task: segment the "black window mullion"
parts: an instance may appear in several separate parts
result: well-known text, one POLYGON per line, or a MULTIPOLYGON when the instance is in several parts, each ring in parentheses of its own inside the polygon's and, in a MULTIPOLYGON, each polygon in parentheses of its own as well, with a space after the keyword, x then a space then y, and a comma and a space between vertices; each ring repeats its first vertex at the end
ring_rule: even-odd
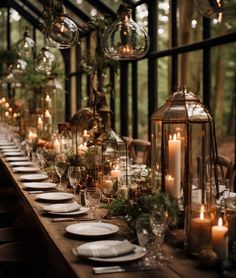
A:
POLYGON ((132 63, 132 134, 133 138, 138 138, 138 117, 138 80, 137 82, 138 72, 137 63, 138 62, 134 61, 132 63))
MULTIPOLYGON (((157 61, 155 58, 149 57, 148 60, 148 120, 151 116, 154 111, 157 107, 158 103, 157 78, 157 61)), ((150 44, 150 52, 153 52, 157 50, 157 30, 158 26, 157 21, 157 1, 147 0, 148 6, 148 24, 149 28, 150 44)), ((151 132, 150 121, 149 120, 148 128, 148 134, 150 140, 151 132)))
POLYGON ((128 90, 128 63, 122 61, 120 64, 120 132, 122 136, 127 136, 128 134, 128 90))
MULTIPOLYGON (((203 101, 206 106, 210 109, 210 100, 211 82, 211 72, 210 68, 211 58, 211 52, 210 47, 205 47, 203 50, 203 101)), ((210 37, 210 27, 211 27, 209 18, 203 17, 203 39, 209 39, 210 37)))
POLYGON ((110 77, 110 82, 112 90, 111 94, 110 95, 110 101, 111 117, 111 126, 114 130, 115 128, 115 100, 114 96, 115 88, 115 73, 113 68, 111 66, 110 69, 110 74, 109 79, 110 77))
MULTIPOLYGON (((172 48, 177 46, 178 43, 177 40, 177 0, 172 0, 171 3, 171 44, 172 48)), ((172 92, 175 91, 178 86, 178 56, 177 54, 173 54, 171 58, 172 58, 171 69, 171 90, 172 92)))
POLYGON ((79 65, 81 61, 82 57, 81 52, 81 48, 80 44, 77 44, 76 47, 76 70, 78 74, 76 74, 76 89, 77 99, 76 108, 77 110, 81 108, 82 106, 82 75, 80 71, 79 73, 79 65))

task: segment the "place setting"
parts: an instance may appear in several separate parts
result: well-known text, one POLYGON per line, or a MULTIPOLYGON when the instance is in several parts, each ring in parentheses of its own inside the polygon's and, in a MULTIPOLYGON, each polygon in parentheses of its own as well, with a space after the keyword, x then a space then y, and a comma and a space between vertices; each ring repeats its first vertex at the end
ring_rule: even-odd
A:
POLYGON ((17 167, 13 167, 13 172, 28 173, 32 173, 39 172, 40 170, 40 168, 39 167, 31 166, 19 166, 17 167))

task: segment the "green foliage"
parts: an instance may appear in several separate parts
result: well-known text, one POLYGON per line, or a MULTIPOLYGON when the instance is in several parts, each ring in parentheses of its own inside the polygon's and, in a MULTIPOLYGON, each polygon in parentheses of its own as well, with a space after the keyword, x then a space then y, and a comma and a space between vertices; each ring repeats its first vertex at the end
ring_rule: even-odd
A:
POLYGON ((126 216, 129 212, 131 208, 131 206, 130 202, 126 199, 120 196, 119 196, 112 201, 112 202, 110 211, 112 215, 117 216, 126 216))
POLYGON ((72 155, 68 155, 67 157, 67 160, 70 166, 82 166, 83 164, 83 162, 80 156, 71 154, 72 155))
POLYGON ((1 60, 0 67, 0 78, 2 78, 5 68, 7 68, 7 66, 14 63, 17 57, 17 55, 16 51, 12 50, 3 50, 1 51, 0 52, 0 62, 1 60))

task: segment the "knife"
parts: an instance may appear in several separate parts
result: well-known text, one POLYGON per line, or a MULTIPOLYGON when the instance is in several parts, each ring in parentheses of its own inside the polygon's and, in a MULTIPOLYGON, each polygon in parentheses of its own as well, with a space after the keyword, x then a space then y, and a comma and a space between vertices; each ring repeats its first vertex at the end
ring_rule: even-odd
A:
POLYGON ((148 270, 160 270, 162 269, 158 266, 148 266, 142 265, 144 266, 135 265, 133 266, 113 266, 97 267, 93 267, 93 273, 96 274, 114 273, 123 272, 141 271, 148 270))
POLYGON ((93 221, 97 219, 93 218, 89 218, 91 219, 87 218, 81 218, 77 217, 79 218, 73 217, 74 218, 70 217, 66 217, 64 218, 52 218, 52 222, 60 222, 75 221, 93 221))

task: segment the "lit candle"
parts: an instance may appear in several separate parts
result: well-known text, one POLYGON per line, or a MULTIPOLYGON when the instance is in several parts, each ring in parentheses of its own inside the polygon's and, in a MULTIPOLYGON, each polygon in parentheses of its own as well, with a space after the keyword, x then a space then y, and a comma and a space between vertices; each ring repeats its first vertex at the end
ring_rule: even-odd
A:
POLYGON ((88 150, 88 147, 86 145, 82 144, 80 144, 78 148, 78 153, 80 156, 84 156, 88 150))
POLYGON ((118 178, 120 178, 122 174, 120 170, 118 169, 118 165, 115 169, 111 170, 111 177, 118 178))
POLYGON ((89 139, 90 136, 89 135, 87 132, 87 130, 84 130, 83 137, 83 144, 86 145, 87 145, 87 143, 89 139))
POLYGON ((204 207, 202 204, 201 208, 200 217, 194 218, 191 221, 191 249, 193 253, 199 253, 202 249, 209 248, 211 243, 211 220, 207 218, 204 217, 204 207))
POLYGON ((173 196, 177 198, 181 197, 180 196, 181 188, 181 140, 177 139, 176 140, 176 135, 175 133, 172 140, 172 138, 170 134, 170 138, 168 141, 168 148, 169 154, 168 158, 169 164, 169 174, 173 177, 174 181, 174 185, 173 196))
POLYGON ((58 139, 55 139, 54 144, 53 143, 54 148, 57 153, 60 153, 60 143, 58 139))
POLYGON ((122 185, 119 189, 119 195, 126 199, 128 199, 128 188, 124 185, 122 185))
POLYGON ((50 108, 51 108, 52 102, 52 101, 49 95, 47 94, 45 98, 46 104, 47 102, 47 107, 50 108))
POLYGON ((43 122, 41 117, 38 117, 38 122, 37 123, 38 129, 42 130, 43 128, 43 122))
POLYGON ((48 124, 51 125, 52 123, 52 117, 49 111, 50 110, 46 110, 45 112, 45 116, 47 119, 48 124))
POLYGON ((174 179, 171 175, 167 175, 165 178, 165 180, 166 192, 170 194, 172 196, 174 196, 174 179))
POLYGON ((217 226, 213 226, 212 229, 212 245, 213 249, 218 255, 220 259, 228 259, 228 228, 224 226, 223 225, 222 218, 219 218, 217 226))
POLYGON ((37 138, 37 134, 31 131, 29 131, 28 137, 28 141, 31 142, 35 139, 37 138))

